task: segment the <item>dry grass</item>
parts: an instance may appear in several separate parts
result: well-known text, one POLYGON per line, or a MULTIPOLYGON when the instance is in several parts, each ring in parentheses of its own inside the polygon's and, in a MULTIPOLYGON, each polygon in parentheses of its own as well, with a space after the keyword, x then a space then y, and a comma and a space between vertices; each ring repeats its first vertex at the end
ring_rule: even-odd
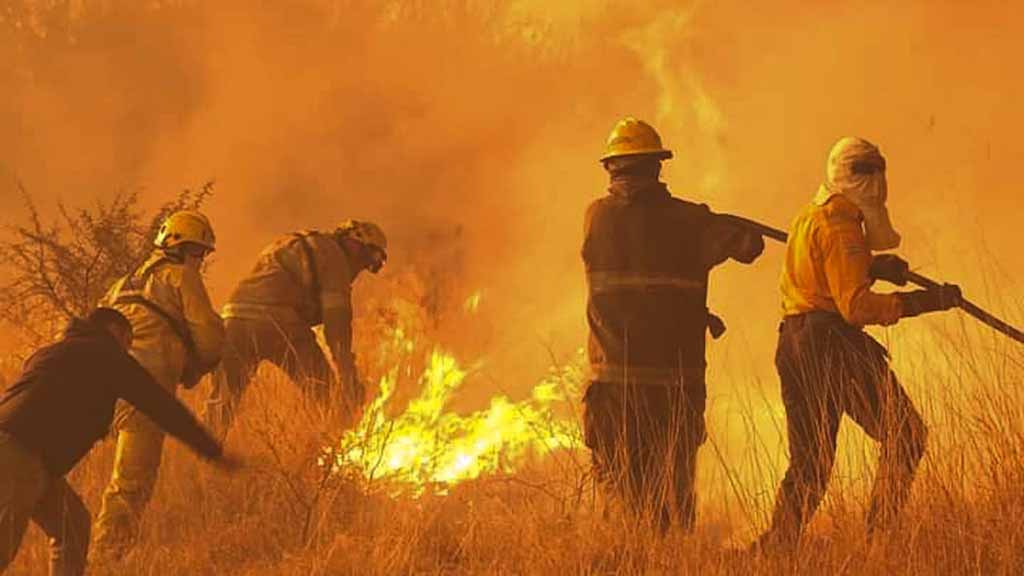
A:
MULTIPOLYGON (((765 521, 782 465, 755 437, 763 414, 775 414, 771 392, 747 398, 743 424, 712 421, 712 441, 702 452, 701 518, 695 535, 672 533, 663 538, 634 524, 596 495, 580 465, 586 455, 563 455, 536 462, 514 476, 484 479, 461 485, 449 495, 392 499, 384 491, 322 478, 315 463, 318 450, 332 435, 319 416, 305 412, 288 382, 271 371, 263 373, 246 398, 242 419, 230 438, 230 447, 247 457, 249 469, 233 477, 221 476, 172 442, 165 454, 161 478, 139 548, 117 566, 92 567, 92 573, 153 575, 186 574, 663 574, 699 571, 704 574, 760 573, 833 574, 1015 574, 1024 569, 1023 491, 1024 409, 1019 351, 984 335, 957 333, 973 346, 899 343, 905 354, 921 351, 897 366, 906 378, 923 384, 909 387, 932 429, 929 449, 903 520, 884 544, 869 545, 863 535, 863 518, 875 451, 860 435, 847 432, 829 494, 798 554, 787 558, 755 558, 742 551, 765 521), (729 461, 737 446, 725 445, 746 437, 745 460, 729 461)), ((72 475, 94 513, 112 461, 110 443, 100 446, 72 475)), ((47 554, 41 534, 32 528, 10 574, 43 573, 47 554)))

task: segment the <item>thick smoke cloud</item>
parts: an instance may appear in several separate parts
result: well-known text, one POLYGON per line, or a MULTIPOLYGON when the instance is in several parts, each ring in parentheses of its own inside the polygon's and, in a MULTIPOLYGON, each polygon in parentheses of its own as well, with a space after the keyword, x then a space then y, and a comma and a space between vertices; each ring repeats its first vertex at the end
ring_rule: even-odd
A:
MULTIPOLYGON (((655 121, 677 154, 666 174, 676 194, 783 226, 811 195, 823 173, 826 150, 840 135, 859 134, 877 142, 889 159, 892 209, 912 262, 1014 312, 1024 258, 1017 249, 1018 185, 1013 167, 1024 154, 1022 88, 1013 55, 1021 53, 1022 18, 1014 2, 961 5, 916 2, 839 6, 782 2, 763 12, 741 2, 694 3, 640 2, 626 10, 609 2, 546 3, 315 1, 134 3, 80 1, 54 9, 15 1, 4 12, 0 45, 0 205, 9 219, 18 218, 15 182, 19 179, 46 207, 58 199, 81 201, 124 187, 143 187, 154 204, 175 190, 216 178, 219 192, 209 208, 222 242, 210 281, 215 300, 220 302, 260 248, 276 234, 304 227, 328 227, 349 216, 380 220, 395 237, 395 263, 429 252, 439 233, 460 228, 465 252, 459 280, 466 295, 480 287, 493 311, 493 352, 517 382, 503 381, 507 388, 527 387, 547 362, 547 344, 564 357, 583 342, 583 287, 578 255, 582 210, 604 190, 604 176, 595 160, 607 131, 618 117, 629 113, 655 121)), ((771 362, 781 250, 771 247, 755 269, 730 266, 715 274, 712 304, 731 324, 730 336, 713 350, 712 369, 773 384, 771 362)))

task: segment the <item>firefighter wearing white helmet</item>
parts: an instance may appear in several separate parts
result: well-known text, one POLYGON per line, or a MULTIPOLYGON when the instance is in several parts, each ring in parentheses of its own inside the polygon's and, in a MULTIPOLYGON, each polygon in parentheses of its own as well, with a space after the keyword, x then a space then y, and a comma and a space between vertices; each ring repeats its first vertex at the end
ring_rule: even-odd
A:
MULTIPOLYGON (((224 327, 220 317, 212 305, 201 274, 201 265, 206 256, 215 249, 215 235, 207 216, 195 211, 178 211, 165 219, 154 241, 155 248, 151 255, 135 272, 118 280, 105 297, 104 304, 120 311, 132 324, 134 335, 131 353, 162 387, 173 393, 179 383, 189 388, 219 363, 224 341, 224 327)), ((153 492, 160 464, 164 434, 152 421, 130 406, 123 403, 118 406, 114 421, 117 443, 113 473, 104 495, 95 533, 94 554, 99 559, 120 557, 134 544, 140 518, 153 492)))
POLYGON ((251 272, 237 284, 223 310, 227 335, 224 360, 214 379, 205 414, 206 421, 220 438, 225 437, 235 416, 240 399, 259 364, 265 359, 283 369, 308 399, 322 406, 341 406, 341 419, 351 424, 365 401, 365 391, 357 373, 352 346, 352 318, 351 286, 362 271, 379 272, 387 258, 387 239, 382 229, 371 222, 348 220, 329 232, 305 231, 281 236, 263 250, 251 272), (313 328, 322 324, 324 338, 340 374, 341 386, 336 385, 335 373, 317 341, 313 328))

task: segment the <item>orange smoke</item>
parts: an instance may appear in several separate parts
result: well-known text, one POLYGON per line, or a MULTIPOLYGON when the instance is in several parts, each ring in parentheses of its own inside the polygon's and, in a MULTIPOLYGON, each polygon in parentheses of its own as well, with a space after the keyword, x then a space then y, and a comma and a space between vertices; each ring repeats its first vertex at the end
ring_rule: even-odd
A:
MULTIPOLYGON (((784 227, 814 191, 823 173, 827 149, 840 135, 859 134, 876 142, 888 158, 892 211, 906 241, 902 252, 923 272, 962 283, 966 292, 1019 320, 1022 255, 1018 248, 1019 191, 1013 169, 1023 155, 1024 83, 1017 70, 1024 29, 1019 7, 1010 2, 817 5, 787 1, 754 11, 747 2, 637 2, 627 7, 603 1, 421 2, 303 0, 299 2, 131 2, 82 0, 63 10, 28 0, 12 0, 0 14, 0 210, 17 218, 14 182, 20 180, 39 199, 83 202, 121 187, 143 187, 153 203, 178 189, 216 177, 218 193, 208 208, 222 240, 210 281, 218 302, 272 236, 299 228, 328 227, 349 216, 379 220, 394 236, 393 271, 431 259, 432 247, 450 252, 433 276, 451 281, 459 303, 483 286, 492 308, 486 354, 491 378, 525 395, 550 363, 549 350, 569 358, 584 339, 582 274, 578 256, 582 211, 604 188, 604 175, 595 161, 608 128, 626 113, 653 120, 676 155, 665 175, 675 194, 784 227), (443 236, 459 229, 455 249, 443 236)), ((771 247, 755 267, 726 266, 714 275, 711 303, 731 329, 711 350, 711 410, 725 421, 724 407, 752 388, 776 394, 772 362, 780 251, 771 247)), ((363 279, 356 299, 374 290, 376 279, 363 279)), ((929 330, 926 321, 887 334, 929 330)), ((913 394, 923 394, 923 383, 907 382, 913 394)), ((478 401, 495 391, 478 390, 478 401)))

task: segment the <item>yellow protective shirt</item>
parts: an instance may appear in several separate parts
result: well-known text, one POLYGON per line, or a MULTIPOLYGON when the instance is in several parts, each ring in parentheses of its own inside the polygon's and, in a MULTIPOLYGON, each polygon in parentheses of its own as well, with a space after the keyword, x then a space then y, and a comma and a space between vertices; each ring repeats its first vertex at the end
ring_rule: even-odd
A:
POLYGON ((129 319, 133 327, 134 336, 131 354, 166 388, 171 388, 180 382, 186 363, 186 346, 165 319, 142 304, 114 304, 119 297, 130 291, 125 287, 132 276, 145 278, 138 295, 153 303, 177 321, 179 326, 187 328, 195 345, 197 359, 203 368, 208 369, 220 362, 224 340, 223 321, 213 306, 198 268, 157 250, 136 273, 118 280, 104 298, 105 304, 116 308, 129 319))
POLYGON ((862 225, 862 214, 855 204, 842 195, 820 192, 813 202, 795 220, 790 230, 784 269, 781 281, 783 313, 787 316, 816 311, 837 312, 850 324, 857 326, 895 324, 902 315, 902 302, 896 294, 879 294, 871 291, 872 279, 868 276, 873 254, 868 247, 862 225))

